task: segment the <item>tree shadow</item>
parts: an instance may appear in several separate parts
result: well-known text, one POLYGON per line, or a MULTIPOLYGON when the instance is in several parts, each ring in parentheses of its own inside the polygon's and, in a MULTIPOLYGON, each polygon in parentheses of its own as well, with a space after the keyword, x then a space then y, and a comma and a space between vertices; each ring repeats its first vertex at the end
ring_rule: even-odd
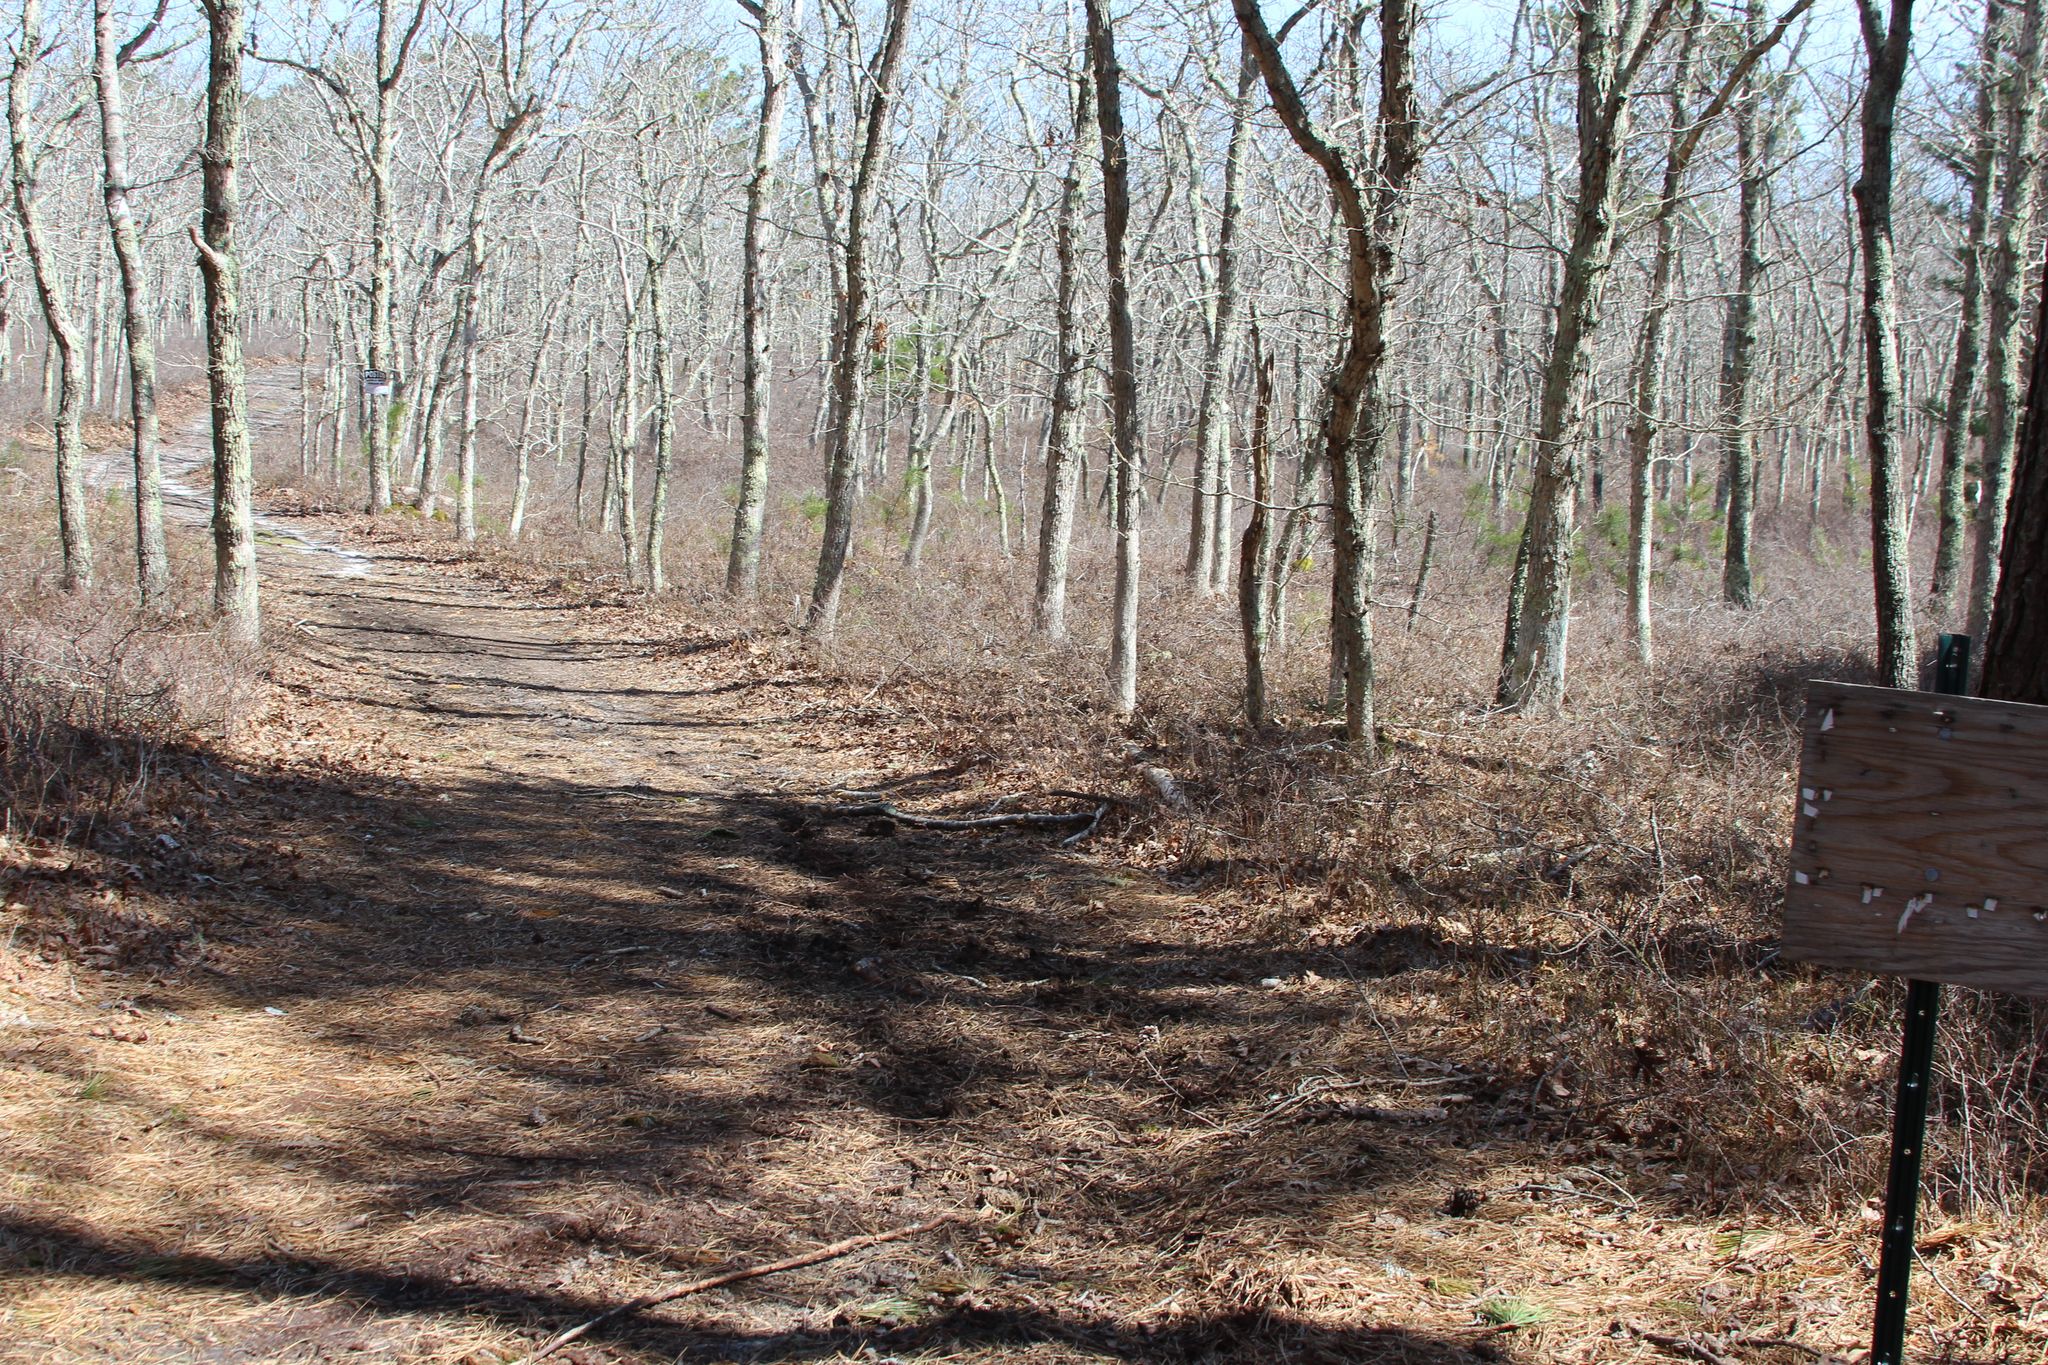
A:
MULTIPOLYGON (((1369 1014, 1379 981, 1473 963, 1509 978, 1533 965, 1385 926, 1336 946, 1199 928, 1183 896, 1103 866, 1040 832, 938 833, 839 815, 834 799, 705 780, 730 737, 772 733, 777 716, 706 706, 713 693, 776 698, 779 679, 668 689, 527 673, 517 649, 460 677, 477 704, 351 696, 423 743, 461 743, 476 719, 514 740, 562 725, 561 703, 635 708, 595 724, 675 738, 678 759, 651 781, 478 773, 424 787, 378 771, 231 764, 197 751, 167 753, 162 767, 181 788, 156 817, 98 831, 97 863, 45 868, 8 890, 45 909, 43 946, 95 960, 135 1016, 204 1036, 211 1022, 261 1066, 272 1016, 304 1072, 256 1076, 249 1103, 210 1102, 161 1069, 110 1070, 97 1044, 73 1034, 47 1036, 19 1061, 51 1092, 92 1099, 215 1181, 164 1190, 185 1226, 269 1249, 227 1256, 168 1216, 138 1231, 113 1214, 19 1199, 8 1211, 6 1259, 38 1273, 179 1284, 229 1282, 268 1295, 341 1295, 366 1306, 478 1313, 544 1334, 630 1298, 647 1277, 761 1255, 947 1209, 989 1209, 1007 1237, 964 1249, 1011 1286, 979 1306, 952 1303, 904 1325, 772 1325, 627 1321, 608 1340, 647 1359, 817 1359, 861 1349, 987 1351, 1051 1344, 1133 1361, 1506 1360, 1496 1344, 1310 1321, 1279 1295, 1241 1303, 1215 1284, 1198 1234, 1220 1233, 1229 1255, 1258 1256, 1277 1221, 1311 1244, 1331 1208, 1371 1199, 1431 1213, 1449 1191, 1442 1157, 1535 1123, 1526 1081, 1424 1040, 1387 1056, 1369 1014), (1162 1246, 1190 1253, 1147 1270, 1186 1305, 1132 1320, 1092 1306, 1090 1275, 1131 1276, 1162 1246), (1351 1109, 1317 1098, 1330 1068, 1301 1062, 1303 1039, 1320 1039, 1393 1098, 1351 1109), (264 1200, 301 1185, 317 1189, 323 1219, 363 1219, 362 1235, 268 1219, 264 1200), (1457 1113, 1408 1122, 1418 1076, 1461 1092, 1457 1113), (624 1278, 563 1268, 601 1260, 624 1278)), ((18 1161, 47 1188, 81 1190, 119 1163, 44 1134, 18 1161)), ((943 798, 955 765, 877 780, 899 800, 943 798)), ((889 1286, 829 1269, 790 1282, 810 1286, 889 1286)))
MULTIPOLYGON (((720 1326, 717 1297, 609 1317, 583 1339, 629 1350, 639 1358, 681 1361, 804 1361, 907 1351, 984 1351, 1058 1344, 1086 1351, 1096 1358, 1174 1365, 1229 1361, 1298 1362, 1302 1365, 1510 1365, 1517 1358, 1499 1338, 1473 1332, 1466 1341, 1368 1324, 1333 1326, 1283 1312, 1196 1314, 1138 1327, 1100 1314, 966 1305, 944 1307, 909 1322, 860 1327, 842 1320, 779 1333, 736 1331, 720 1326)), ((603 1299, 485 1282, 458 1283, 430 1274, 392 1272, 285 1254, 255 1262, 168 1251, 134 1239, 111 1239, 65 1224, 0 1214, 0 1255, 42 1275, 179 1288, 233 1288, 270 1304, 302 1298, 373 1312, 449 1312, 525 1330, 588 1323, 617 1306, 603 1299)))

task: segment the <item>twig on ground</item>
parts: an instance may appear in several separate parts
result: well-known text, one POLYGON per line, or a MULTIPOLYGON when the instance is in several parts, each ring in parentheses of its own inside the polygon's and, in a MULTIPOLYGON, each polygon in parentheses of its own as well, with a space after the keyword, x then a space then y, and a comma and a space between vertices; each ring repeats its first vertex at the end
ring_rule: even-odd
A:
POLYGON ((1033 826, 1093 822, 1101 817, 1087 812, 1013 812, 965 817, 931 816, 905 811, 889 802, 877 801, 833 808, 827 813, 839 817, 878 815, 915 827, 945 830, 969 830, 1007 826, 1033 826))
POLYGON ((882 1244, 903 1240, 947 1225, 968 1221, 971 1215, 951 1211, 938 1217, 876 1233, 855 1236, 769 1263, 742 1268, 641 1297, 619 1305, 575 1327, 562 1331, 512 1365, 532 1365, 616 1318, 637 1313, 683 1297, 718 1289, 739 1282, 809 1266, 882 1244))
POLYGON ((1647 1343, 1658 1347, 1668 1352, 1701 1362, 1705 1365, 1740 1365, 1735 1359, 1694 1338, 1658 1333, 1633 1322, 1623 1324, 1628 1333, 1647 1343))
POLYGON ((1729 1344, 1734 1347, 1762 1350, 1773 1349, 1788 1349, 1797 1351, 1825 1365, 1847 1365, 1847 1358, 1838 1353, 1787 1337, 1766 1337, 1752 1336, 1732 1339, 1729 1344))
POLYGON ((1104 804, 1097 807, 1092 817, 1084 827, 1062 840, 1059 846, 1063 848, 1072 848, 1077 846, 1095 833, 1102 821, 1113 807, 1109 804, 1104 804))

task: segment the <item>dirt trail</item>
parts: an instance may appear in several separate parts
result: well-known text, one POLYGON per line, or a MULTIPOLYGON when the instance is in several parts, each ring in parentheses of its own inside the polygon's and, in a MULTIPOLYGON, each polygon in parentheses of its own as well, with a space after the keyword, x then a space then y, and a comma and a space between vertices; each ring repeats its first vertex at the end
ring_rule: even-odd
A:
MULTIPOLYGON (((1478 1268, 1503 1254, 1499 1228, 1442 1216, 1446 1190, 1482 1178, 1477 1157, 1349 1127, 1270 1125, 1340 1058, 1375 1123, 1460 1081, 1456 1068, 1380 1046, 1385 1026, 1283 949, 1188 930, 1206 910, 1033 833, 959 837, 821 817, 822 793, 844 783, 916 800, 952 782, 891 746, 882 718, 802 675, 767 675, 741 645, 656 646, 622 637, 620 615, 537 603, 403 545, 356 547, 280 516, 264 519, 259 557, 276 672, 248 741, 191 764, 201 795, 180 829, 153 836, 94 896, 158 928, 117 941, 95 973, 48 953, 0 999, 8 1156, 0 1172, 0 1361, 504 1360, 617 1303, 689 1276, 959 1209, 986 1221, 615 1322, 562 1357, 571 1360, 1466 1361, 1514 1354, 1471 1326, 1470 1287, 1432 1296, 1401 1262, 1449 1252, 1478 1268)), ((202 519, 203 419, 166 451, 183 535, 202 519)), ((290 389, 276 372, 253 392, 257 422, 295 426, 290 389)), ((1570 1259, 1545 1295, 1569 1304, 1570 1259)), ((1646 1278, 1668 1269, 1653 1245, 1638 1260, 1646 1278)))

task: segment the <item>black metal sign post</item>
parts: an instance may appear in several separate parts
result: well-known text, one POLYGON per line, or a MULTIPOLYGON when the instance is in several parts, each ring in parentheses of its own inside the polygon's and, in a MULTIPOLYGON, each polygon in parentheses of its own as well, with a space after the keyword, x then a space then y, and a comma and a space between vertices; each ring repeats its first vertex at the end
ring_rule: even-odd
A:
MULTIPOLYGON (((1903 1365, 1910 1278, 1916 1250, 1915 1232, 1941 994, 1938 982, 1909 980, 1883 1225, 1870 1365, 1903 1365)), ((1950 695, 1966 693, 1971 639, 1964 634, 1942 634, 1939 641, 1934 692, 1950 695)))

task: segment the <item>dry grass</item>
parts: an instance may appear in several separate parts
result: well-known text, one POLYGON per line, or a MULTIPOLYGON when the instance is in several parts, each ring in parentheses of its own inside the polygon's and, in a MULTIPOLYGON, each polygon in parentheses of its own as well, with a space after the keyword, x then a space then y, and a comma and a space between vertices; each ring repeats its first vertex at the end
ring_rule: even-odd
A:
MULTIPOLYGON (((946 491, 923 577, 910 583, 895 565, 899 528, 886 505, 866 529, 840 632, 824 651, 801 650, 790 635, 806 596, 816 510, 787 494, 777 511, 759 603, 735 606, 721 591, 725 512, 707 460, 684 470, 672 545, 672 600, 644 605, 649 629, 746 635, 843 681, 936 760, 963 768, 960 800, 1036 788, 1132 788, 1137 764, 1170 769, 1193 805, 1125 831, 1117 855, 1219 905, 1235 932, 1347 958, 1388 943, 1395 966, 1419 944, 1469 1033, 1464 1055, 1561 1101, 1553 1110, 1665 1153, 1721 1197, 1740 1204, 1755 1190, 1803 1214, 1852 1208, 1879 1184, 1897 991, 1776 964, 1775 936, 1804 680, 1869 677, 1870 594, 1854 516, 1837 507, 1818 529, 1792 508, 1760 525, 1764 604, 1752 613, 1726 610, 1699 543, 1661 566, 1656 668, 1637 664, 1623 619, 1616 551, 1589 536, 1566 714, 1526 720, 1488 710, 1505 578, 1504 536, 1464 519, 1458 474, 1446 469, 1429 488, 1444 527, 1424 615, 1410 632, 1400 610, 1382 611, 1376 647, 1384 753, 1364 768, 1334 746, 1322 706, 1321 583, 1313 574, 1290 594, 1287 649, 1274 667, 1281 712, 1266 734, 1249 734, 1238 718, 1239 643, 1227 603, 1192 598, 1173 572, 1181 547, 1171 520, 1150 532, 1139 715, 1116 725, 1098 704, 1109 549, 1098 528, 1085 528, 1074 561, 1076 639, 1049 647, 1029 632, 1029 557, 996 558, 989 511, 946 491)), ((1952 1213, 2029 1220, 2048 1193, 2048 1012, 2035 1005, 1954 992, 1931 1189, 1952 1213)), ((577 600, 634 601, 605 543, 565 532, 558 522, 524 546, 481 551, 499 575, 577 600)), ((1412 527, 1383 557, 1380 597, 1405 604, 1420 546, 1412 527)))
MULTIPOLYGON (((391 576, 353 596, 304 579, 276 585, 279 608, 322 623, 286 641, 249 723, 189 771, 163 813, 204 836, 81 886, 13 864, 6 1007, 19 1011, 1 1120, 26 1156, 6 1177, 9 1358, 503 1360, 569 1323, 669 1282, 950 1208, 982 1208, 994 1222, 654 1314, 590 1345, 585 1360, 1248 1361, 1655 1361, 1713 1353, 1773 1365, 1854 1350, 1863 1333, 1897 1003, 1891 989, 1786 968, 1772 954, 1799 679, 1859 670, 1867 613, 1857 559, 1809 556, 1802 524, 1772 526, 1773 601, 1740 618, 1714 606, 1703 573, 1681 566, 1663 587, 1663 660, 1647 676, 1631 662, 1604 564, 1592 564, 1567 716, 1518 720, 1486 710, 1502 572, 1479 534, 1441 535, 1429 616, 1412 635, 1382 617, 1383 753, 1365 763, 1336 748, 1322 712, 1315 584, 1295 592, 1279 724, 1253 735, 1236 721, 1237 642, 1226 612, 1152 575, 1141 715, 1120 726, 1098 707, 1104 546, 1091 530, 1077 555, 1076 641, 1051 649, 1023 630, 1027 570, 990 552, 980 510, 950 501, 922 583, 902 583, 883 526, 869 534, 838 644, 821 655, 790 635, 816 532, 795 499, 779 505, 762 602, 734 606, 719 591, 723 457, 685 469, 666 601, 627 592, 608 544, 543 522, 528 546, 467 554, 435 526, 344 517, 321 489, 275 499, 377 548, 391 576), (1123 812, 1080 853, 1035 834, 943 835, 832 820, 833 786, 877 787, 924 809, 968 810, 1054 787, 1146 794, 1139 764, 1170 769, 1190 807, 1123 812), (161 951, 86 955, 35 928, 104 888, 172 934, 161 951), (539 725, 533 699, 596 721, 566 730, 539 725)), ((2040 1015, 2014 1003, 1956 997, 1914 1317, 1918 1350, 1953 1360, 2039 1361, 2048 1345, 2040 1015)), ((1405 598, 1413 538, 1391 553, 1381 595, 1405 598)), ((1456 525, 1451 478, 1430 492, 1456 525)))

